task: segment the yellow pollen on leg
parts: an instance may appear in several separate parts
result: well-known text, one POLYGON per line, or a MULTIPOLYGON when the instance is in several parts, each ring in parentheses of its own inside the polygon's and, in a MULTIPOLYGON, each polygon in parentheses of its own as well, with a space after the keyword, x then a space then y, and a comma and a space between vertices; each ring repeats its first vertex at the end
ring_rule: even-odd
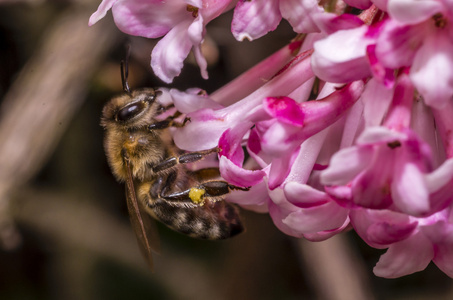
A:
POLYGON ((205 189, 191 188, 189 192, 189 197, 192 201, 193 203, 201 205, 201 206, 204 205, 204 200, 202 196, 205 194, 205 189))

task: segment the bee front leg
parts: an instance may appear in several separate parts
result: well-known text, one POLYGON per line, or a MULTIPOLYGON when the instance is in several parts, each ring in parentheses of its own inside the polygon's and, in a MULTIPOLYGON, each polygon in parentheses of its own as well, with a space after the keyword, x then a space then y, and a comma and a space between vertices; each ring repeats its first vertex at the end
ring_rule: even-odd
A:
POLYGON ((179 156, 174 156, 166 159, 158 164, 151 167, 153 171, 153 172, 158 173, 162 171, 167 170, 179 164, 183 164, 190 163, 198 161, 202 159, 206 156, 212 153, 215 153, 219 151, 218 147, 202 151, 186 153, 179 156))
POLYGON ((185 126, 185 125, 189 120, 190 122, 190 118, 186 117, 185 118, 182 122, 178 122, 174 120, 174 119, 178 117, 182 114, 178 112, 177 112, 172 116, 170 116, 164 120, 148 125, 148 130, 160 130, 165 129, 171 127, 177 127, 179 128, 185 126))

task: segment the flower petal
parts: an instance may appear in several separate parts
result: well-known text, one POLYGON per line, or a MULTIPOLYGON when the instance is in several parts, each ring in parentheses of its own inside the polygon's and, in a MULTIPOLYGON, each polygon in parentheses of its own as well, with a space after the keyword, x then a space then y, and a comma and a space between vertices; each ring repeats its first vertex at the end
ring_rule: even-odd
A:
POLYGON ((352 29, 338 31, 321 40, 314 43, 314 52, 312 56, 312 64, 313 72, 323 80, 336 83, 345 83, 360 79, 371 75, 371 71, 366 56, 366 49, 369 44, 374 43, 373 38, 367 38, 366 35, 368 29, 367 25, 352 29))
POLYGON ((288 97, 268 97, 263 100, 263 107, 268 114, 272 117, 284 123, 296 126, 302 126, 304 122, 304 113, 296 101, 288 97))
POLYGON ((176 89, 171 89, 170 94, 173 100, 175 106, 179 112, 187 114, 201 109, 207 108, 211 109, 216 110, 223 108, 220 104, 212 100, 206 95, 204 95, 202 90, 194 88, 183 92, 176 89))
POLYGON ((386 67, 396 69, 405 66, 411 66, 416 52, 422 43, 423 39, 423 34, 420 33, 422 29, 418 26, 405 25, 390 19, 382 25, 382 29, 377 39, 376 50, 376 55, 380 62, 386 67))
POLYGON ((282 15, 292 26, 294 31, 298 33, 305 33, 318 32, 320 31, 314 19, 313 19, 316 14, 323 14, 324 10, 318 5, 318 1, 314 0, 280 0, 279 6, 282 15))
POLYGON ((165 2, 154 0, 118 0, 112 8, 112 11, 116 25, 122 31, 130 35, 141 36, 149 38, 157 38, 163 36, 178 24, 184 21, 190 22, 192 18, 191 14, 187 11, 185 2, 182 0, 176 0, 165 2))
POLYGON ((293 181, 294 182, 289 182, 284 186, 284 190, 285 196, 288 201, 299 207, 304 208, 321 205, 331 201, 328 195, 324 192, 315 189, 305 184, 298 183, 293 181))
POLYGON ((201 45, 204 35, 204 23, 201 13, 191 24, 188 29, 188 34, 190 39, 193 46, 193 53, 196 61, 200 69, 201 74, 204 79, 208 79, 207 62, 201 51, 201 45))
POLYGON ((346 3, 349 5, 363 10, 368 8, 371 6, 372 2, 369 0, 345 0, 345 4, 346 3))
POLYGON ((294 212, 289 213, 287 217, 282 220, 284 224, 296 231, 304 234, 337 229, 343 225, 348 216, 348 210, 345 209, 339 206, 334 202, 331 202, 310 208, 302 208, 294 212))
POLYGON ((250 1, 240 1, 238 2, 234 11, 233 19, 231 27, 234 37, 239 41, 246 39, 251 41, 263 36, 277 27, 280 22, 281 18, 279 7, 279 0, 273 0, 262 1, 258 0, 252 0, 250 1))
POLYGON ((449 39, 447 33, 437 32, 427 36, 423 44, 420 48, 415 56, 413 64, 410 73, 410 77, 418 91, 423 97, 426 104, 440 109, 445 105, 447 101, 450 101, 453 94, 453 45, 449 39))
POLYGON ((435 244, 435 256, 433 262, 445 273, 449 276, 453 278, 453 224, 445 222, 445 220, 437 222, 430 226, 426 226, 421 228, 422 232, 435 244))
POLYGON ((98 8, 90 17, 88 25, 91 26, 98 22, 101 19, 106 16, 107 11, 111 9, 114 4, 117 0, 102 0, 98 8))
POLYGON ((211 149, 217 147, 219 139, 223 132, 228 128, 229 124, 211 109, 202 109, 188 115, 191 120, 185 126, 174 131, 173 138, 175 143, 178 148, 189 151, 195 151, 207 149, 211 149))
POLYGON ((396 212, 389 210, 381 210, 363 209, 360 208, 354 209, 350 212, 351 223, 359 236, 368 244, 374 248, 382 249, 389 246, 385 242, 395 241, 407 236, 407 234, 411 229, 411 218, 405 214, 396 212), (383 224, 389 224, 384 226, 383 224))
POLYGON ((391 245, 386 253, 381 256, 373 271, 378 276, 388 278, 395 278, 411 274, 425 269, 433 257, 434 253, 431 243, 423 234, 419 233, 403 241, 391 245))
POLYGON ((154 48, 151 55, 151 66, 156 76, 157 76, 166 83, 171 83, 174 77, 179 75, 183 66, 183 62, 189 53, 192 47, 192 43, 187 35, 187 30, 191 22, 187 21, 178 24, 165 35, 157 44, 154 48))
POLYGON ((225 156, 220 157, 219 167, 221 175, 225 180, 232 184, 243 187, 248 187, 253 186, 261 182, 264 176, 266 175, 264 171, 260 170, 247 170, 240 167, 235 164, 225 156))
POLYGON ((431 0, 423 0, 419 1, 407 0, 388 0, 387 9, 390 16, 394 19, 402 23, 407 24, 414 24, 419 23, 426 20, 431 17, 437 13, 442 11, 442 6, 441 1, 431 0))
POLYGON ((262 181, 257 184, 252 186, 248 191, 240 191, 236 190, 232 192, 225 197, 228 202, 236 203, 242 206, 247 206, 247 209, 250 209, 250 206, 255 206, 255 208, 260 207, 266 207, 267 209, 267 204, 270 200, 268 193, 266 182, 262 181))
POLYGON ((349 147, 351 148, 346 148, 339 151, 333 155, 328 168, 321 172, 320 179, 322 184, 329 185, 345 185, 351 181, 362 171, 368 166, 373 154, 371 147, 349 147))
POLYGON ((385 245, 389 245, 398 242, 407 238, 412 234, 417 227, 417 222, 413 222, 411 223, 407 222, 401 223, 378 222, 371 224, 367 231, 367 234, 370 242, 385 245))
POLYGON ((419 216, 430 211, 429 193, 425 183, 423 174, 415 164, 404 160, 404 158, 400 157, 396 161, 395 174, 392 185, 392 195, 394 204, 402 211, 413 216, 419 216))
POLYGON ((362 145, 368 145, 382 143, 389 143, 397 141, 405 141, 408 137, 403 133, 391 130, 383 126, 376 126, 367 128, 365 132, 357 139, 357 144, 362 145))

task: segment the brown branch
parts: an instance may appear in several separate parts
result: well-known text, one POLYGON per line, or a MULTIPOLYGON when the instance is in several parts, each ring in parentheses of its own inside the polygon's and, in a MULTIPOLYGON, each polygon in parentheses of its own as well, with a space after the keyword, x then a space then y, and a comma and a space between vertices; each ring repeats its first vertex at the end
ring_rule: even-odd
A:
POLYGON ((341 234, 322 242, 310 242, 303 239, 297 240, 297 246, 301 254, 304 264, 307 268, 310 275, 312 285, 320 299, 327 300, 349 300, 374 299, 370 287, 369 279, 361 258, 348 243, 345 234, 341 234))

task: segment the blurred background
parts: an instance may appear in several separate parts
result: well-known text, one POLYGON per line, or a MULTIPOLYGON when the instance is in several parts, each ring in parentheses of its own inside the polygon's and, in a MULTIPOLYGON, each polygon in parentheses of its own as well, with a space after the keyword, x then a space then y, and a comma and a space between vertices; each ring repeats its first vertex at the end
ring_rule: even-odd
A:
MULTIPOLYGON (((453 299, 452 280, 431 264, 425 271, 398 279, 379 279, 372 274, 373 266, 384 251, 371 249, 350 231, 322 243, 312 243, 286 236, 277 230, 268 215, 242 211, 247 232, 230 240, 218 242, 193 240, 159 225, 162 252, 155 256, 155 271, 150 272, 140 254, 128 218, 123 186, 117 183, 111 174, 103 150, 103 131, 99 124, 101 108, 109 98, 121 92, 120 62, 125 56, 125 45, 130 44, 132 52, 129 64, 129 83, 132 88, 165 85, 153 75, 149 66, 150 54, 155 41, 126 36, 115 27, 110 13, 92 28, 87 25, 89 17, 97 8, 99 1, 85 0, 36 0, 0 1, 0 299, 305 299, 453 299)), ((171 86, 181 89, 199 87, 212 92, 286 44, 296 36, 285 22, 274 32, 252 43, 235 41, 230 32, 231 14, 226 14, 209 24, 205 51, 209 64, 209 80, 203 81, 190 56, 181 75, 171 86)))

